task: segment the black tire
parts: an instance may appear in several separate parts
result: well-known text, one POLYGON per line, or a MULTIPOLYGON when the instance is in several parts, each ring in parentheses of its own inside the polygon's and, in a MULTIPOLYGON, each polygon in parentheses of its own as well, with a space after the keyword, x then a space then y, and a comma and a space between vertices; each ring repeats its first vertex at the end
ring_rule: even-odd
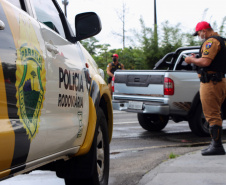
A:
POLYGON ((104 114, 101 108, 100 110, 100 107, 97 111, 97 121, 94 138, 91 148, 88 154, 84 156, 82 156, 76 159, 76 161, 72 160, 70 164, 66 167, 71 168, 70 175, 68 174, 66 175, 65 180, 65 184, 68 185, 106 185, 108 184, 109 172, 109 140, 108 135, 107 122, 104 114), (78 163, 81 168, 79 170, 78 167, 78 163))
POLYGON ((169 116, 153 114, 148 114, 138 113, 137 115, 139 123, 141 126, 143 128, 148 131, 162 131, 160 130, 164 129, 168 122, 169 118, 169 116))
POLYGON ((205 119, 203 112, 201 103, 199 103, 194 114, 189 120, 188 123, 189 121, 189 126, 191 130, 195 135, 203 137, 211 135, 209 133, 209 124, 205 119))

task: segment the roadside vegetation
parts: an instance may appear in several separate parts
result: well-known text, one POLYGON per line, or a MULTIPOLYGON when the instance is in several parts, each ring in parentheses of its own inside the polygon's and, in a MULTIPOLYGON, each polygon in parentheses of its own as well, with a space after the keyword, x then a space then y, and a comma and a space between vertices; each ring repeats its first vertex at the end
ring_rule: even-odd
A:
POLYGON ((179 157, 181 155, 177 155, 172 152, 171 154, 170 152, 169 159, 173 159, 179 157))
MULTIPOLYGON (((140 22, 141 30, 139 33, 135 32, 133 38, 130 38, 130 43, 135 43, 137 44, 132 44, 128 47, 121 48, 115 49, 110 49, 110 43, 104 44, 99 44, 99 41, 94 37, 82 41, 83 46, 85 47, 92 56, 100 68, 105 71, 105 80, 107 79, 106 68, 108 63, 112 62, 111 54, 115 53, 119 54, 119 62, 123 63, 126 69, 138 70, 149 69, 153 69, 155 63, 163 57, 166 53, 174 51, 179 47, 186 46, 196 46, 201 44, 196 37, 191 36, 191 34, 194 30, 193 29, 188 33, 183 33, 182 24, 172 25, 167 21, 163 23, 155 29, 150 28, 146 26, 144 22, 141 17, 140 22)), ((222 23, 219 27, 215 22, 212 26, 221 36, 226 37, 226 30, 225 26, 226 20, 226 16, 222 21, 222 23)))

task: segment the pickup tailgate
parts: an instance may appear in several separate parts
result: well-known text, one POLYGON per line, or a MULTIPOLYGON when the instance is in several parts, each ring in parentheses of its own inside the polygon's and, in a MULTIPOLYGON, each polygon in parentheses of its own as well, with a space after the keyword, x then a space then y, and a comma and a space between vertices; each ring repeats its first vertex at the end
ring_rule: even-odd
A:
POLYGON ((121 71, 116 71, 115 74, 115 79, 114 86, 115 88, 114 97, 116 99, 120 97, 117 95, 126 95, 155 96, 163 96, 164 94, 164 71, 141 71, 123 70, 121 71))
POLYGON ((181 115, 187 115, 190 108, 192 102, 199 90, 199 80, 195 71, 173 71, 169 70, 165 71, 157 71, 153 70, 143 71, 127 71, 123 70, 121 71, 115 71, 115 77, 114 88, 115 92, 113 94, 113 106, 114 110, 127 111, 142 113, 146 113, 168 115, 171 113, 181 115))
POLYGON ((121 71, 116 71, 115 74, 114 90, 113 97, 113 106, 114 110, 127 111, 133 112, 148 113, 154 113, 169 114, 169 108, 167 104, 167 98, 164 97, 164 79, 165 71, 154 71, 150 70, 144 71, 123 70, 121 71))

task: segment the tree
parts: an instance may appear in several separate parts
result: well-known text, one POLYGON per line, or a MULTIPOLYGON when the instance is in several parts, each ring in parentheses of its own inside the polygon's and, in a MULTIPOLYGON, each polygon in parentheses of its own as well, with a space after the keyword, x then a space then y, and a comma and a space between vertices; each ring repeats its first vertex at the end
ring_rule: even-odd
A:
POLYGON ((122 7, 122 13, 121 13, 117 11, 116 10, 119 19, 122 23, 122 34, 117 32, 113 32, 113 34, 118 36, 122 38, 123 46, 122 48, 124 49, 125 47, 126 31, 125 27, 126 19, 126 15, 127 11, 126 4, 127 3, 123 2, 122 7))
POLYGON ((226 35, 225 30, 224 32, 226 20, 226 16, 225 16, 222 21, 222 23, 220 27, 219 34, 220 32, 220 35, 225 37, 226 35))
POLYGON ((96 55, 97 53, 97 49, 101 48, 101 45, 97 44, 99 42, 95 37, 91 37, 91 38, 86 39, 83 41, 81 41, 82 44, 91 55, 96 55))
MULTIPOLYGON (((119 56, 119 62, 124 64, 125 69, 153 69, 154 65, 167 53, 175 51, 178 47, 185 46, 196 46, 201 44, 197 39, 197 37, 192 36, 191 32, 187 33, 182 32, 181 27, 180 29, 181 24, 174 25, 170 25, 169 21, 164 22, 160 27, 155 26, 154 29, 147 27, 146 26, 142 18, 140 18, 141 31, 139 33, 135 32, 134 34, 140 44, 138 47, 127 47, 116 49, 109 49, 111 44, 96 44, 100 41, 94 38, 87 39, 82 42, 85 48, 89 51, 96 62, 100 68, 104 70, 105 74, 105 81, 108 77, 106 73, 106 70, 108 63, 112 62, 112 54, 116 52, 119 56)), ((219 29, 220 36, 225 36, 225 28, 226 16, 225 16, 219 29)), ((213 24, 213 28, 217 30, 217 25, 215 21, 213 24)))
POLYGON ((185 35, 181 32, 180 25, 180 24, 175 25, 177 26, 170 26, 168 21, 166 21, 166 22, 162 24, 163 28, 163 37, 161 43, 162 48, 162 52, 165 54, 169 52, 175 51, 178 48, 182 46, 183 46, 184 41, 183 40, 185 35))
POLYGON ((182 45, 187 46, 199 46, 201 44, 200 41, 196 41, 196 38, 192 35, 190 34, 192 33, 186 33, 184 34, 185 36, 185 43, 182 45))
MULTIPOLYGON (((157 31, 155 32, 150 28, 145 26, 145 24, 141 16, 140 20, 141 28, 141 34, 137 34, 136 38, 137 37, 141 45, 141 48, 143 52, 145 63, 148 69, 153 69, 155 63, 160 59, 161 55, 161 53, 159 49, 158 38, 157 31)), ((159 28, 154 28, 157 29, 159 28)))

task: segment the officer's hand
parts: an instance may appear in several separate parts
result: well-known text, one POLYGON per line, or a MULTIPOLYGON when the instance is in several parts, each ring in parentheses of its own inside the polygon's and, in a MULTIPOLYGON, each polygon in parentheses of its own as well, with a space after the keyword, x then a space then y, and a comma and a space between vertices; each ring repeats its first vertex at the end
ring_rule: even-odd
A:
POLYGON ((191 52, 191 57, 196 58, 196 54, 192 53, 191 52))
POLYGON ((192 62, 191 63, 192 60, 190 59, 194 57, 186 57, 185 60, 186 63, 191 64, 192 62))

